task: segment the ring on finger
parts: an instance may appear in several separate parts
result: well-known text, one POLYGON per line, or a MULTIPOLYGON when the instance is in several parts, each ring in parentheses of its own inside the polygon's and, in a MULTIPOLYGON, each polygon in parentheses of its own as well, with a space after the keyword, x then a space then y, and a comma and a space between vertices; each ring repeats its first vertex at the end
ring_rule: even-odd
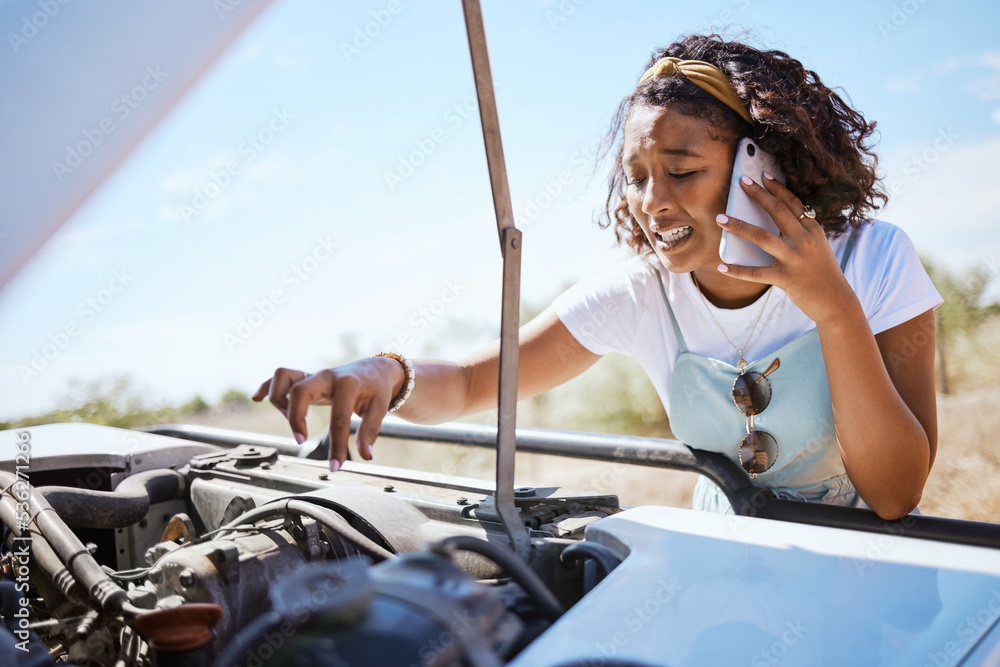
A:
POLYGON ((806 205, 802 213, 798 217, 799 222, 805 218, 816 219, 816 213, 814 209, 810 206, 806 205))

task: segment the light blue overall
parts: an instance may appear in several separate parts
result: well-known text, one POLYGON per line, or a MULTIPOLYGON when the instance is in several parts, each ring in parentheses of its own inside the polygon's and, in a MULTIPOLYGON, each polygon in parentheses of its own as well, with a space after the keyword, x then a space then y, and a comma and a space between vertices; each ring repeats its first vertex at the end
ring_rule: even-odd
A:
MULTIPOLYGON (((772 434, 778 445, 778 455, 774 466, 751 481, 757 487, 769 487, 781 498, 856 506, 860 501, 843 465, 835 433, 830 391, 817 330, 815 328, 770 354, 749 364, 745 370, 762 372, 778 357, 781 366, 767 377, 772 387, 772 397, 766 409, 754 418, 754 428, 772 434)), ((669 395, 671 429, 676 437, 693 448, 722 453, 740 466, 739 447, 746 433, 746 418, 733 402, 733 383, 741 371, 726 362, 689 353, 661 279, 659 283, 677 339, 680 352, 674 366, 669 395)), ((702 475, 694 489, 693 509, 725 513, 733 513, 724 492, 702 475)), ((848 240, 840 264, 842 272, 854 247, 857 232, 853 231, 848 240)))

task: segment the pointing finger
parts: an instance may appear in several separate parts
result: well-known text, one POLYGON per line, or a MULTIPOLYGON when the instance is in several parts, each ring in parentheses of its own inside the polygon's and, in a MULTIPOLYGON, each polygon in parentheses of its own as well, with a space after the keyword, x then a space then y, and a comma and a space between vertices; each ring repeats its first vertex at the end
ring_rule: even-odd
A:
POLYGON ((372 449, 384 418, 388 411, 389 400, 384 397, 372 397, 361 409, 359 413, 361 421, 357 431, 356 441, 359 453, 365 460, 372 460, 372 449))
POLYGON ((351 376, 347 376, 338 380, 330 398, 331 412, 329 428, 330 438, 330 470, 337 471, 346 458, 348 450, 348 441, 350 434, 351 419, 360 389, 356 380, 351 376))

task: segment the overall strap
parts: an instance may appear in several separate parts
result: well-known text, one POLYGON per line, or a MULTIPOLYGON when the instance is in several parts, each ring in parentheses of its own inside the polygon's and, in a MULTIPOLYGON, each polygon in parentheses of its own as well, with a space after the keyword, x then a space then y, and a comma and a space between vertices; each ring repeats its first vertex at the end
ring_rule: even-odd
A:
POLYGON ((840 264, 841 271, 844 272, 850 256, 851 255, 857 240, 859 230, 855 227, 851 232, 846 244, 840 264))
MULTIPOLYGON (((662 275, 659 269, 655 269, 657 275, 659 287, 671 321, 678 344, 681 353, 686 353, 688 350, 675 315, 668 299, 663 281, 662 275)), ((840 264, 840 267, 843 273, 846 266, 856 244, 859 229, 855 228, 851 232, 846 244, 840 264)))
POLYGON ((663 282, 662 274, 658 268, 654 268, 657 275, 659 287, 668 311, 678 345, 681 353, 686 353, 688 350, 684 339, 674 313, 667 297, 666 291, 663 282))

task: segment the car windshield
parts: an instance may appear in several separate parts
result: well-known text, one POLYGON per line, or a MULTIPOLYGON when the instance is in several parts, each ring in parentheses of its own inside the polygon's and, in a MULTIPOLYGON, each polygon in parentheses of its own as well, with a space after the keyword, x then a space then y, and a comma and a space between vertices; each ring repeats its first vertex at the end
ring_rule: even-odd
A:
MULTIPOLYGON (((150 134, 0 293, 1 427, 74 418, 132 426, 152 421, 187 421, 290 436, 286 422, 270 407, 250 406, 245 398, 279 365, 313 371, 389 348, 416 357, 459 358, 498 337, 501 258, 462 13, 457 3, 364 2, 346 5, 278 0, 269 5, 150 134)), ((1000 247, 993 229, 1000 207, 992 193, 1000 170, 1000 50, 995 31, 999 10, 990 3, 968 3, 957 13, 929 2, 875 7, 857 0, 840 4, 837 11, 790 2, 769 4, 767 14, 747 0, 683 4, 654 2, 594 3, 549 0, 530 4, 487 2, 483 9, 516 223, 523 231, 522 322, 541 311, 566 287, 632 256, 592 221, 605 204, 607 163, 597 163, 602 139, 618 103, 633 87, 650 52, 682 34, 715 29, 799 56, 880 125, 880 152, 891 202, 879 215, 902 226, 925 257, 947 302, 941 348, 940 454, 921 506, 929 514, 993 520, 1000 501, 986 486, 965 487, 962 480, 1000 467, 988 446, 1000 430, 993 404, 996 392, 1000 247), (958 484, 967 489, 964 499, 948 498, 958 484)), ((671 437, 663 407, 636 362, 610 355, 576 381, 519 406, 519 425, 671 437)), ((527 457, 519 457, 518 479, 620 494, 624 504, 689 504, 694 475, 527 457)), ((492 476, 492 454, 430 446, 381 445, 374 462, 483 477, 492 476)), ((17 68, 19 54, 44 46, 34 7, 7 3, 0 10, 9 46, 4 67, 17 68)), ((120 126, 170 72, 136 64, 143 90, 130 87, 109 101, 107 118, 120 126)), ((101 119, 84 119, 79 134, 98 148, 101 119)), ((310 436, 323 432, 324 409, 312 411, 310 436)), ((69 153, 52 158, 67 169, 69 153)), ((496 423, 489 412, 472 421, 496 423)))

